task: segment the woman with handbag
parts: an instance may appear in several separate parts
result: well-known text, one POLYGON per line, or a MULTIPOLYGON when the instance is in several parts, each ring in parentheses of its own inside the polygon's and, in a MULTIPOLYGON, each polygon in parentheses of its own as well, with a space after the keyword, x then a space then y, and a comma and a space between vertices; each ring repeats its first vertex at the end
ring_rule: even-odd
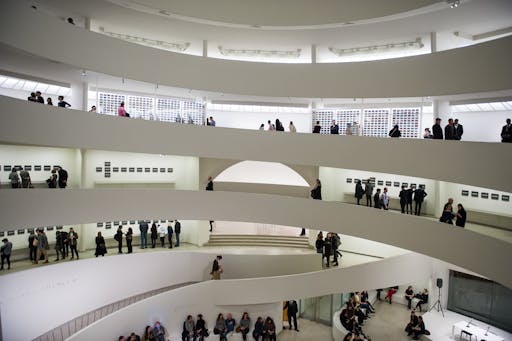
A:
POLYGON ((102 232, 98 232, 98 234, 95 240, 96 244, 96 248, 95 255, 97 257, 101 255, 103 257, 107 252, 104 238, 101 233, 102 232))

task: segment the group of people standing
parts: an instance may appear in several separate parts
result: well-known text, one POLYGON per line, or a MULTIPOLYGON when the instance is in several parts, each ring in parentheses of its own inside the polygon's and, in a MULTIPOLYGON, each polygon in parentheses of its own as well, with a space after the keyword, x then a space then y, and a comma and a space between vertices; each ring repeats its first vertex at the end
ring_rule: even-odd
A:
POLYGON ((461 140, 464 132, 463 125, 459 124, 459 120, 450 118, 448 120, 448 124, 444 128, 444 136, 443 133, 443 129, 441 126, 441 118, 435 118, 435 123, 432 127, 432 133, 429 128, 426 128, 423 137, 427 139, 438 139, 442 140, 443 138, 446 140, 461 140))
MULTIPOLYGON (((366 206, 372 207, 372 195, 373 197, 373 208, 388 210, 390 198, 389 196, 387 187, 384 187, 382 194, 380 188, 377 188, 375 194, 373 194, 374 185, 370 179, 366 179, 364 189, 360 180, 356 180, 355 191, 355 197, 357 201, 357 205, 360 205, 360 201, 365 195, 366 199, 366 206)), ((416 186, 411 184, 409 188, 402 186, 402 189, 399 194, 401 209, 401 213, 413 214, 412 202, 415 201, 414 214, 420 216, 421 214, 421 209, 424 199, 427 195, 423 186, 416 188, 416 186)))
MULTIPOLYGON (((274 124, 269 119, 267 122, 267 129, 265 129, 265 126, 263 122, 260 126, 258 130, 279 131, 285 132, 285 129, 282 123, 279 119, 276 119, 274 124)), ((293 133, 297 132, 296 128, 293 123, 293 121, 290 121, 289 126, 289 132, 293 132, 293 133)))
MULTIPOLYGON (((21 166, 13 166, 9 175, 9 180, 12 188, 33 188, 32 180, 28 171, 21 166)), ((60 166, 55 166, 51 171, 51 175, 46 181, 49 188, 66 188, 68 181, 68 172, 60 166)))
MULTIPOLYGON (((171 221, 166 224, 153 222, 149 228, 149 221, 141 220, 139 221, 140 239, 140 248, 143 249, 148 248, 147 244, 148 230, 151 240, 151 248, 155 248, 159 239, 160 243, 160 247, 165 248, 166 236, 168 241, 168 248, 173 249, 173 243, 175 248, 180 246, 181 223, 177 220, 171 221), (175 237, 175 244, 173 241, 173 234, 175 237)), ((118 244, 118 253, 121 255, 123 246, 123 235, 124 235, 127 247, 127 252, 132 254, 133 250, 132 244, 133 240, 133 230, 130 226, 125 234, 123 231, 123 227, 121 224, 118 228, 114 237, 118 244)), ((96 240, 97 249, 96 253, 103 256, 102 252, 107 252, 101 245, 105 243, 100 231, 96 240)))
POLYGON ((324 239, 322 230, 317 234, 317 239, 315 245, 317 253, 322 254, 322 266, 324 263, 324 259, 326 260, 325 264, 328 269, 330 266, 330 258, 333 257, 333 266, 339 266, 338 257, 342 257, 342 256, 338 249, 341 244, 340 236, 336 233, 332 232, 328 232, 324 239))
MULTIPOLYGON (((71 261, 76 257, 77 261, 79 259, 78 248, 78 233, 71 227, 68 232, 59 230, 56 231, 56 240, 55 245, 56 257, 55 261, 67 258, 71 249, 71 261)), ((43 229, 37 229, 31 232, 28 238, 29 257, 33 264, 38 264, 40 260, 45 263, 49 263, 48 254, 48 250, 50 249, 48 239, 43 229)))
MULTIPOLYGON (((37 92, 31 92, 30 96, 27 99, 28 101, 43 104, 45 104, 45 100, 40 91, 35 91, 37 92)), ((71 107, 71 106, 68 102, 64 101, 64 96, 58 96, 58 101, 57 106, 60 107, 64 108, 71 107)), ((52 106, 54 105, 51 97, 47 97, 46 104, 52 106)))

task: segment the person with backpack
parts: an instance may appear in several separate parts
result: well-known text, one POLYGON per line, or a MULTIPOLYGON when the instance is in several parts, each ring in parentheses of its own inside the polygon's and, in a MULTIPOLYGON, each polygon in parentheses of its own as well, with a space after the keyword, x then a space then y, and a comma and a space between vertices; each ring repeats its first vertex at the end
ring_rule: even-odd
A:
POLYGON ((9 175, 9 178, 11 185, 12 188, 19 188, 20 186, 20 176, 18 175, 16 167, 12 167, 11 172, 9 175))

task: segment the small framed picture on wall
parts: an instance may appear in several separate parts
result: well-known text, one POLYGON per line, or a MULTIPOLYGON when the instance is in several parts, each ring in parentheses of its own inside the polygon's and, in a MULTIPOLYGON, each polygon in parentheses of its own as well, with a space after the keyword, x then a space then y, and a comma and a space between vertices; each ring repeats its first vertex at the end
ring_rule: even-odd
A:
POLYGON ((150 167, 146 167, 144 170, 144 172, 150 172, 151 170, 151 168, 150 167))
POLYGON ((103 168, 101 167, 96 167, 96 171, 97 173, 101 173, 103 170, 103 168))
POLYGON ((4 165, 3 169, 4 169, 5 172, 10 172, 12 170, 12 166, 10 165, 4 165))
POLYGON ((102 222, 98 222, 97 225, 98 228, 102 228, 104 225, 104 223, 102 222))
POLYGON ((491 199, 494 200, 499 200, 499 194, 493 193, 491 195, 491 199))
POLYGON ((392 182, 390 181, 386 181, 385 184, 385 186, 392 186, 392 182))
POLYGON ((400 187, 400 182, 394 182, 393 186, 394 184, 394 187, 400 187))
POLYGON ((352 183, 352 178, 346 178, 346 183, 352 183))
POLYGON ((509 202, 510 198, 510 196, 508 195, 502 195, 502 201, 509 202))
POLYGON ((44 171, 51 171, 52 168, 51 165, 44 165, 44 171))
POLYGON ((113 169, 113 172, 119 172, 119 167, 113 167, 112 171, 113 169))
POLYGON ((169 173, 173 173, 173 168, 167 168, 167 172, 169 173))
POLYGON ((63 226, 56 226, 56 230, 62 230, 63 228, 63 226))
POLYGON ((469 196, 469 191, 467 190, 462 190, 461 193, 462 196, 467 196, 465 197, 469 196))
POLYGON ((42 170, 42 166, 40 165, 35 165, 34 167, 34 171, 41 171, 42 170))
POLYGON ((165 173, 166 171, 166 169, 164 168, 160 168, 160 173, 165 173))
POLYGON ((121 173, 122 171, 123 173, 127 172, 127 167, 121 167, 120 171, 121 169, 121 173))
POLYGON ((480 195, 480 197, 484 199, 488 199, 489 195, 489 193, 483 192, 481 192, 480 195))
POLYGON ((24 234, 25 232, 25 230, 23 229, 18 229, 17 232, 18 235, 24 234))
POLYGON ((383 186, 384 185, 384 181, 380 180, 378 180, 377 183, 378 186, 383 186))
POLYGON ((130 167, 129 170, 130 174, 131 173, 135 172, 135 168, 134 167, 130 167))
POLYGON ((479 192, 477 191, 471 191, 471 197, 475 197, 478 198, 479 194, 479 192))

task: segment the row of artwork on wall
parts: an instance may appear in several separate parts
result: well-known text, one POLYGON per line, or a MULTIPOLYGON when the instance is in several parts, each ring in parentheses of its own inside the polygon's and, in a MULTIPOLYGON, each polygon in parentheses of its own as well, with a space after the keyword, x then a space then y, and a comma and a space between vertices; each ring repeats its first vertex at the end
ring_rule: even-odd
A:
MULTIPOLYGON (((142 220, 132 220, 128 221, 123 221, 103 222, 98 222, 97 224, 97 228, 101 228, 110 229, 113 227, 123 226, 128 225, 132 225, 139 224, 144 221, 142 220)), ((160 219, 154 219, 152 220, 146 220, 146 222, 150 225, 153 223, 157 224, 160 223, 167 223, 171 221, 172 220, 160 219)))
MULTIPOLYGON (((57 166, 46 165, 42 166, 40 165, 33 165, 35 166, 30 165, 26 165, 22 168, 27 171, 50 171, 54 168, 57 166)), ((4 165, 2 169, 6 172, 11 172, 13 168, 19 169, 23 166, 20 165, 13 165, 15 166, 8 165, 4 165)))
POLYGON ((113 173, 136 173, 134 172, 140 173, 144 172, 145 173, 159 173, 157 172, 163 173, 167 172, 168 173, 173 173, 173 168, 163 167, 112 167, 110 161, 104 161, 104 167, 96 167, 96 173, 100 173, 104 172, 104 178, 110 178, 113 173))
MULTIPOLYGON (((408 188, 411 186, 416 188, 420 188, 424 189, 426 188, 425 184, 421 184, 417 185, 416 183, 412 183, 392 181, 378 180, 377 181, 375 177, 371 177, 370 179, 369 177, 370 182, 373 186, 377 185, 378 186, 399 187, 404 186, 408 188)), ((350 178, 346 178, 346 182, 349 183, 356 183, 361 180, 361 184, 364 185, 367 181, 369 179, 362 179, 354 178, 356 179, 350 178)))
POLYGON ((21 235, 27 233, 29 234, 34 232, 37 229, 43 229, 47 231, 59 230, 63 230, 63 226, 49 226, 47 227, 40 227, 36 228, 22 229, 6 231, 0 231, 0 237, 4 237, 5 235, 10 236, 16 235, 21 235))
MULTIPOLYGON (((488 192, 480 192, 476 191, 462 190, 461 195, 466 197, 470 196, 473 198, 489 199, 489 198, 493 200, 499 200, 500 196, 499 194, 495 193, 490 194, 490 196, 488 192)), ((501 196, 501 200, 506 202, 510 202, 510 197, 511 196, 502 194, 501 196)))

